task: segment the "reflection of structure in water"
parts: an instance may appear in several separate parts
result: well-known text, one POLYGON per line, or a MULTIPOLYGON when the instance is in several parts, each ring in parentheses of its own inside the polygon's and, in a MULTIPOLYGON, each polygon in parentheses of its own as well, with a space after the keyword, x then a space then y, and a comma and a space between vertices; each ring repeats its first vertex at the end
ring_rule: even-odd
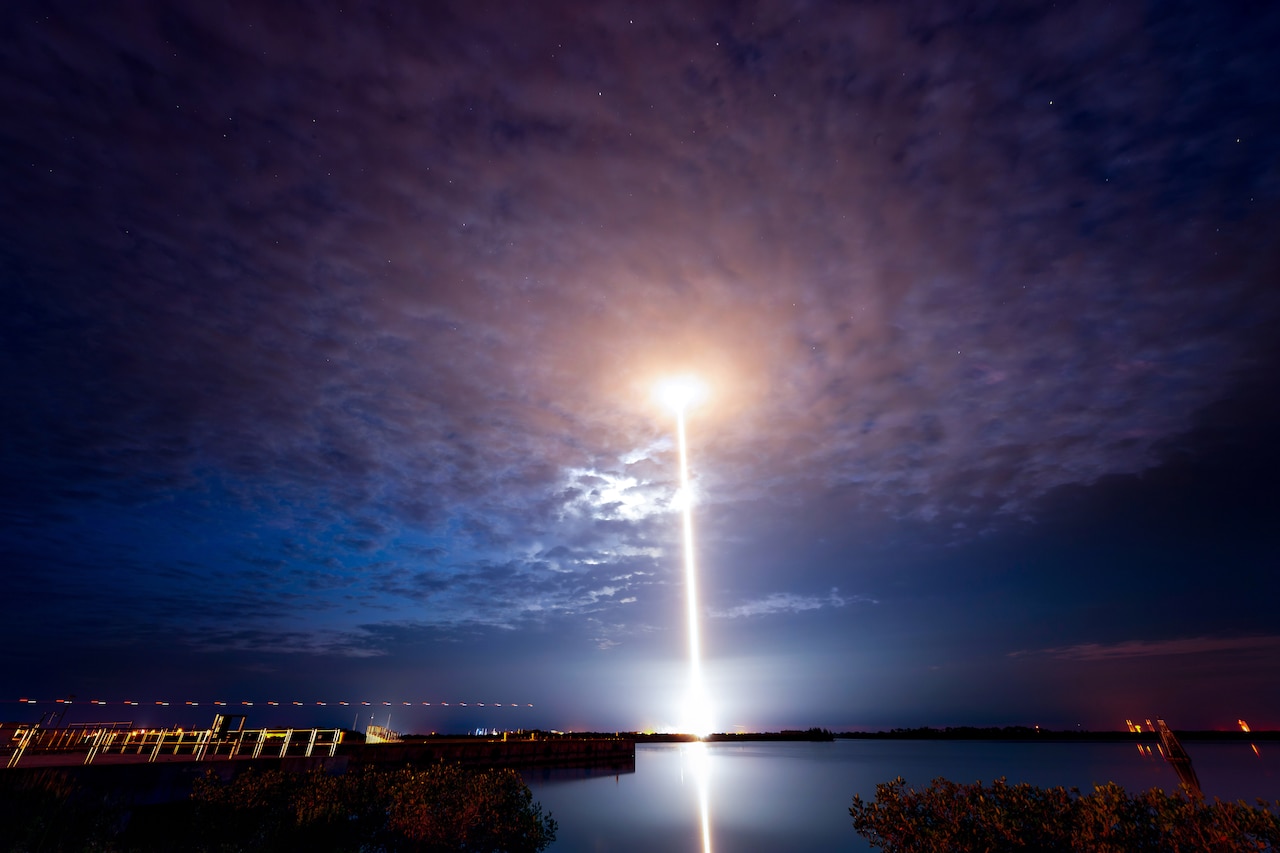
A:
POLYGON ((630 775, 636 773, 634 752, 629 756, 616 756, 598 763, 580 766, 554 767, 549 766, 522 768, 519 772, 526 783, 548 783, 571 782, 611 776, 616 780, 622 775, 630 775))
POLYGON ((1175 769, 1183 786, 1193 795, 1197 797, 1203 796, 1200 783, 1192 765, 1190 757, 1175 736, 1162 719, 1156 719, 1156 725, 1161 741, 1165 758, 1175 769))

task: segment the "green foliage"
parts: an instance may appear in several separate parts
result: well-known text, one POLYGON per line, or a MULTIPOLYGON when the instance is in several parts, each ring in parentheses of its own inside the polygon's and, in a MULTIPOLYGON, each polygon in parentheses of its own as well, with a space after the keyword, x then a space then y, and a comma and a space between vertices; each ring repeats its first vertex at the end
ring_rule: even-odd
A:
POLYGON ((544 818, 530 791, 518 774, 512 769, 469 772, 456 765, 440 765, 427 770, 402 770, 381 782, 390 786, 388 821, 389 831, 409 842, 413 850, 448 851, 541 851, 554 840, 555 822, 549 816, 544 818))
POLYGON ((192 796, 197 804, 194 835, 211 851, 298 849, 341 850, 434 851, 537 853, 554 841, 556 822, 542 812, 518 774, 512 770, 468 771, 456 765, 438 765, 424 769, 404 768, 392 771, 356 771, 339 777, 317 772, 305 775, 276 771, 244 773, 226 785, 211 774, 199 782, 192 796))
POLYGON ((1263 800, 1254 808, 1242 802, 1225 803, 1152 790, 1131 795, 1115 784, 1106 784, 1085 795, 1062 788, 1043 789, 1024 783, 1011 786, 1002 778, 987 786, 958 784, 941 778, 919 791, 909 788, 901 777, 877 786, 875 800, 868 803, 855 794, 850 812, 856 831, 873 845, 890 853, 924 853, 928 851, 1043 851, 1047 853, 1087 850, 1099 853, 1194 853, 1211 850, 1226 853, 1280 850, 1280 801, 1273 812, 1263 800))

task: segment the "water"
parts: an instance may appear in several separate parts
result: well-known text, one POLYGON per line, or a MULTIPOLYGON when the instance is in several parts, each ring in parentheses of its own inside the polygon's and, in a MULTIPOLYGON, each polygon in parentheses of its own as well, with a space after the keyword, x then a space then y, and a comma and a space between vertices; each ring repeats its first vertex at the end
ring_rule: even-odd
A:
MULTIPOLYGON (((532 776, 529 781, 535 798, 560 824, 552 853, 627 853, 631 851, 702 851, 701 824, 697 779, 700 749, 704 749, 712 849, 720 853, 763 853, 767 851, 855 851, 872 849, 853 830, 848 810, 854 792, 872 800, 876 784, 901 776, 918 788, 940 775, 958 782, 990 781, 1000 776, 1045 787, 1062 786, 1088 789, 1111 780, 1133 791, 1156 787, 1176 791, 1178 777, 1162 758, 1140 755, 1135 744, 985 742, 981 741, 838 741, 827 743, 659 744, 637 746, 635 773, 562 781, 532 776)), ((1186 743, 1207 797, 1228 800, 1280 799, 1280 743, 1261 744, 1257 756, 1248 744, 1208 744, 1186 743)))

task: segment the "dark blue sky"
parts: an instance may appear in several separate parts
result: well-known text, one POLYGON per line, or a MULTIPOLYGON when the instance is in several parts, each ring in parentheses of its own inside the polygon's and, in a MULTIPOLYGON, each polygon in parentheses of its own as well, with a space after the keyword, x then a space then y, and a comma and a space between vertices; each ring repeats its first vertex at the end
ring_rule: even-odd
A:
POLYGON ((689 417, 706 652, 719 729, 1024 723, 1105 728, 1160 714, 1177 727, 1280 726, 1280 584, 1277 580, 1280 272, 1280 12, 1268 4, 1198 3, 603 3, 127 4, 5 3, 0 16, 0 562, 1 718, 34 716, 17 698, 141 701, 77 714, 204 723, 211 701, 254 701, 255 722, 342 723, 375 707, 406 730, 508 727, 635 729, 678 724, 686 669, 673 418, 651 399, 652 383, 672 371, 696 371, 712 393, 689 417), (201 701, 201 710, 156 711, 154 701, 201 701))

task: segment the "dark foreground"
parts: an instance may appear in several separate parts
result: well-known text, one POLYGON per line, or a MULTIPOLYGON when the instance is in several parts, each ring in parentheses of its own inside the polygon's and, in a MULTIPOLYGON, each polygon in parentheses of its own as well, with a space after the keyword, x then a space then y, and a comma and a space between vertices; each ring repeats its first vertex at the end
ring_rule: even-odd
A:
POLYGON ((1163 853, 1240 853, 1280 849, 1280 802, 1251 806, 1244 803, 1209 802, 1183 792, 1168 794, 1158 789, 1132 794, 1111 783, 1085 794, 1059 787, 1046 789, 1027 784, 1010 785, 1001 779, 990 785, 956 783, 940 778, 921 791, 908 787, 902 778, 877 785, 875 801, 867 802, 855 794, 850 812, 856 831, 874 846, 890 853, 931 853, 935 851, 1035 851, 1046 853, 1159 851, 1163 853))
POLYGON ((150 804, 135 802, 124 792, 105 792, 75 784, 67 774, 51 769, 0 776, 0 849, 11 851, 258 851, 297 850, 350 851, 504 851, 531 853, 544 850, 555 839, 556 823, 533 799, 529 790, 515 770, 472 770, 456 764, 439 764, 424 768, 403 767, 392 770, 367 767, 341 775, 251 768, 226 783, 211 772, 197 781, 188 799, 150 804))

